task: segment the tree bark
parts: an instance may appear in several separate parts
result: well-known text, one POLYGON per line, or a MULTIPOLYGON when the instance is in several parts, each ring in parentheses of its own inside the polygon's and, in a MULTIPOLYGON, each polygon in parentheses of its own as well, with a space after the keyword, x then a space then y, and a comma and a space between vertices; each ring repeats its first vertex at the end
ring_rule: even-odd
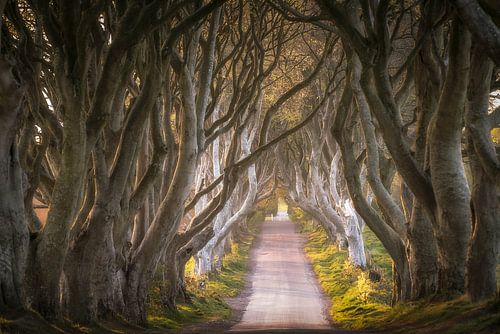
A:
MULTIPOLYGON (((415 159, 421 168, 425 171, 429 168, 427 141, 427 131, 431 119, 437 109, 443 80, 436 49, 441 49, 443 44, 442 31, 440 27, 434 29, 433 36, 428 35, 427 31, 434 18, 428 22, 420 22, 418 34, 419 38, 424 38, 422 47, 415 61, 415 91, 417 103, 415 111, 416 123, 414 148, 415 154, 415 159)), ((437 289, 438 276, 437 263, 437 247, 432 224, 418 200, 412 196, 413 201, 408 229, 408 255, 410 266, 410 273, 412 281, 412 299, 419 299, 434 294, 437 289)), ((422 5, 423 10, 426 16, 437 16, 441 11, 442 4, 434 3, 427 3, 422 5)))
POLYGON ((71 319, 82 324, 91 323, 99 319, 112 318, 115 314, 114 292, 113 288, 115 281, 115 250, 112 237, 113 227, 112 221, 116 220, 120 212, 118 204, 97 199, 86 227, 71 244, 65 268, 68 287, 68 314, 71 319))
POLYGON ((84 103, 80 103, 79 97, 70 92, 72 85, 63 73, 57 73, 61 81, 61 93, 63 97, 65 112, 63 120, 64 124, 63 133, 63 143, 59 173, 54 185, 46 223, 38 236, 31 246, 29 260, 29 271, 26 276, 29 296, 30 306, 36 310, 45 318, 49 320, 61 317, 60 298, 61 300, 60 282, 68 247, 71 226, 75 220, 81 196, 82 185, 86 172, 86 136, 85 113, 83 109, 84 103))
POLYGON ((458 19, 454 19, 451 33, 449 55, 450 59, 446 78, 439 102, 438 109, 431 123, 429 131, 430 163, 431 178, 437 205, 435 213, 435 217, 437 224, 435 231, 438 244, 439 277, 438 294, 448 298, 464 292, 465 282, 465 267, 471 218, 470 203, 470 195, 461 155, 461 143, 463 115, 469 74, 470 34, 458 19))
POLYGON ((0 97, 2 102, 0 106, 0 228, 0 311, 10 308, 21 308, 25 306, 23 282, 26 265, 29 237, 27 225, 25 220, 22 181, 22 172, 18 156, 16 136, 20 124, 21 112, 21 106, 24 92, 15 79, 10 65, 3 57, 0 61, 0 97))
POLYGON ((352 201, 349 199, 344 202, 344 209, 347 214, 345 218, 345 231, 348 243, 348 247, 349 257, 352 264, 361 268, 365 269, 367 264, 362 231, 362 226, 359 218, 353 206, 352 201))
POLYGON ((471 237, 468 253, 466 283, 467 296, 474 302, 495 297, 497 291, 496 272, 498 253, 498 243, 500 223, 500 217, 498 213, 500 208, 495 180, 490 178, 481 162, 480 155, 475 150, 475 143, 481 140, 480 137, 487 136, 490 149, 494 148, 489 135, 491 128, 488 119, 490 84, 493 66, 492 61, 485 56, 482 49, 477 45, 473 48, 473 53, 466 119, 467 135, 469 158, 472 175, 472 197, 473 213, 471 237))
POLYGON ((161 297, 162 303, 168 313, 177 313, 176 301, 183 282, 179 280, 179 262, 176 255, 178 248, 174 241, 167 249, 165 253, 165 260, 163 269, 164 273, 162 278, 161 291, 161 297))
POLYGON ((337 176, 340 172, 339 162, 341 153, 337 151, 334 156, 330 165, 329 186, 330 194, 339 214, 343 215, 345 236, 341 236, 347 239, 349 257, 352 264, 361 268, 366 268, 367 263, 362 232, 364 224, 361 218, 354 208, 352 201, 345 193, 345 191, 342 197, 337 188, 337 176))
POLYGON ((364 135, 367 152, 366 167, 367 165, 367 180, 384 215, 387 221, 398 234, 402 240, 406 240, 405 218, 402 211, 390 193, 390 186, 388 190, 380 177, 381 172, 379 151, 375 129, 372 119, 370 109, 360 85, 360 80, 364 86, 371 85, 366 75, 361 75, 361 65, 356 55, 353 55, 353 77, 351 81, 359 112, 364 135))
MULTIPOLYGON (((481 46, 483 51, 495 62, 496 66, 500 66, 500 29, 492 17, 488 15, 480 3, 482 1, 472 0, 452 0, 452 2, 455 6, 461 19, 481 46)), ((498 19, 498 3, 495 9, 497 10, 496 14, 498 19)))

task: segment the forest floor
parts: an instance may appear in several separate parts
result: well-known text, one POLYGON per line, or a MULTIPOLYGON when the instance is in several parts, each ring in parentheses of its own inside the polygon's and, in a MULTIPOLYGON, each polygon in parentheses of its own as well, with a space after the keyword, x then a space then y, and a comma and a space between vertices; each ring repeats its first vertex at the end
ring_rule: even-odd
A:
POLYGON ((500 333, 500 301, 492 301, 487 303, 473 304, 462 298, 452 300, 445 302, 435 302, 431 300, 427 300, 391 307, 391 261, 384 248, 372 232, 366 226, 364 232, 365 247, 368 251, 370 264, 380 276, 380 280, 376 282, 371 281, 367 273, 350 265, 348 261, 348 255, 346 250, 338 250, 336 245, 328 243, 326 233, 319 227, 315 227, 310 223, 302 223, 299 228, 308 238, 305 249, 324 292, 331 300, 330 316, 334 323, 343 328, 365 330, 383 333, 448 333, 459 334, 480 333, 489 334, 500 333))

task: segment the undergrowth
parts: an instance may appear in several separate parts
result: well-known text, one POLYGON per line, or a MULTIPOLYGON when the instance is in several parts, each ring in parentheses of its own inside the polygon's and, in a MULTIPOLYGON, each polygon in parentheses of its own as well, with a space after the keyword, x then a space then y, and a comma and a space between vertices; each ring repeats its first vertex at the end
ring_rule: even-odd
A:
POLYGON ((302 220, 300 224, 302 232, 308 236, 305 250, 312 263, 315 272, 325 293, 331 300, 330 314, 333 321, 341 327, 353 329, 372 329, 395 333, 451 333, 455 334, 476 333, 500 333, 500 301, 477 304, 473 304, 462 298, 439 303, 426 300, 410 303, 406 303, 391 307, 391 280, 392 264, 390 258, 378 239, 368 228, 364 229, 363 235, 371 267, 376 269, 381 275, 380 282, 372 282, 368 277, 368 273, 352 266, 348 260, 348 254, 346 250, 338 250, 336 245, 328 241, 326 233, 321 227, 315 226, 310 222, 302 220))

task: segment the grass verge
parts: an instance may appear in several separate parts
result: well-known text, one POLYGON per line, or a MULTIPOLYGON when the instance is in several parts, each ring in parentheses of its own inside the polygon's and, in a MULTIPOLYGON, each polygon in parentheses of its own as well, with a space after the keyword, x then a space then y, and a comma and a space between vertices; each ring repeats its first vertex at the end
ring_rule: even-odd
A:
POLYGON ((348 254, 346 250, 338 250, 336 245, 329 242, 325 231, 321 228, 312 228, 310 224, 303 224, 302 229, 308 236, 305 250, 312 263, 315 272, 324 291, 331 301, 331 307, 330 314, 334 322, 346 328, 365 328, 370 327, 372 321, 379 319, 388 312, 390 300, 390 275, 390 262, 383 253, 383 249, 376 248, 372 252, 372 258, 380 262, 382 270, 381 280, 377 282, 370 281, 366 272, 351 265, 348 259, 348 254))
POLYGON ((390 307, 391 291, 391 260, 380 242, 367 227, 364 231, 365 245, 371 259, 381 276, 380 282, 373 282, 368 279, 367 273, 350 265, 347 250, 338 250, 336 245, 328 241, 325 231, 320 227, 315 227, 309 222, 301 222, 301 229, 308 237, 305 250, 312 263, 315 272, 324 291, 331 301, 330 315, 334 323, 342 327, 352 329, 371 329, 395 333, 428 333, 451 333, 455 334, 476 333, 500 333, 500 301, 477 304, 473 304, 462 298, 446 302, 434 303, 428 300, 402 304, 395 307, 390 307))

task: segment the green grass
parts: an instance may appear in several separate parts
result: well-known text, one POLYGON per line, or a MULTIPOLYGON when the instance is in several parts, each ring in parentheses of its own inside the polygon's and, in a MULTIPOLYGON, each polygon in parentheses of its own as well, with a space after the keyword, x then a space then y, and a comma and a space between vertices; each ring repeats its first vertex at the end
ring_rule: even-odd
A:
MULTIPOLYGON (((312 229, 309 226, 308 239, 305 250, 312 263, 315 272, 325 293, 330 297, 331 305, 330 314, 334 322, 348 328, 365 328, 370 327, 373 321, 379 320, 390 308, 389 304, 391 295, 390 288, 390 272, 391 264, 385 259, 383 247, 378 245, 372 249, 372 257, 382 269, 382 278, 380 282, 371 282, 367 277, 367 273, 351 265, 348 260, 348 254, 346 250, 338 250, 336 245, 329 243, 325 231, 321 228, 312 229)), ((369 235, 365 242, 377 242, 376 238, 369 235)))
POLYGON ((371 257, 370 265, 377 267, 377 269, 380 269, 383 276, 384 277, 389 280, 391 279, 392 271, 392 262, 388 253, 379 240, 375 235, 369 228, 365 226, 363 233, 363 237, 367 251, 369 261, 371 257))
POLYGON ((227 318, 230 314, 230 310, 224 302, 220 298, 214 297, 202 297, 195 295, 193 295, 189 303, 181 303, 177 305, 178 309, 178 313, 173 313, 155 312, 148 315, 148 324, 150 327, 161 328, 179 328, 186 324, 204 321, 217 320, 221 318, 227 318))
POLYGON ((190 302, 178 304, 178 313, 167 313, 161 303, 160 290, 158 286, 153 287, 150 294, 148 312, 148 323, 151 327, 162 328, 179 328, 187 324, 228 319, 231 315, 231 308, 224 302, 224 298, 236 297, 245 285, 245 279, 248 269, 248 261, 251 247, 257 233, 259 223, 263 218, 262 213, 258 212, 247 221, 247 231, 238 235, 235 241, 231 246, 231 252, 224 257, 222 270, 207 277, 197 277, 193 274, 194 258, 186 263, 186 287, 191 298, 190 302), (198 289, 198 283, 201 279, 206 282, 205 289, 198 289))
MULTIPOLYGON (((426 300, 398 305, 394 307, 390 307, 392 263, 390 258, 380 242, 368 228, 363 231, 364 238, 371 265, 381 274, 382 278, 380 282, 372 282, 367 279, 367 274, 349 264, 347 250, 337 250, 337 246, 328 241, 325 231, 320 227, 304 220, 300 222, 301 232, 306 234, 308 238, 305 248, 306 253, 312 262, 314 270, 324 291, 331 301, 331 307, 330 314, 333 321, 341 327, 353 329, 373 329, 398 333, 425 333, 429 332, 457 334, 476 333, 500 333, 500 301, 485 303, 473 304, 462 298, 446 302, 434 302, 426 300)), ((301 217, 300 212, 294 212, 294 216, 301 217)))

